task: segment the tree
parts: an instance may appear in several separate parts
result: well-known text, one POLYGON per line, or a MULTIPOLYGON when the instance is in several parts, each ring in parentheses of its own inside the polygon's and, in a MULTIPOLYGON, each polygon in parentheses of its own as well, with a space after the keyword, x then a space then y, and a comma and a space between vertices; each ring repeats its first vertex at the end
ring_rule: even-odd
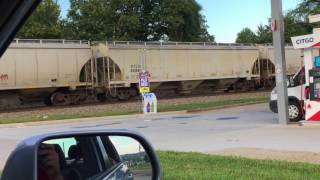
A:
POLYGON ((312 24, 310 24, 306 22, 300 20, 300 18, 296 19, 291 13, 288 13, 285 17, 284 21, 285 37, 285 42, 287 43, 291 43, 291 37, 296 36, 308 34, 312 33, 313 28, 312 24))
POLYGON ((238 43, 255 43, 259 44, 272 43, 272 34, 271 30, 270 25, 264 25, 260 24, 257 28, 257 29, 256 33, 252 31, 252 30, 248 28, 244 28, 243 30, 238 33, 236 41, 238 43))
MULTIPOLYGON (((236 41, 237 43, 241 43, 254 42, 260 44, 268 43, 272 43, 272 33, 270 23, 270 21, 268 25, 264 25, 260 24, 257 28, 257 32, 253 33, 249 28, 246 28, 239 32, 236 41)), ((313 33, 312 32, 313 26, 309 23, 298 20, 297 20, 290 12, 285 15, 284 20, 284 27, 285 43, 291 43, 291 37, 296 36, 313 33)))
MULTIPOLYGON (((308 19, 309 15, 320 14, 320 1, 318 0, 302 0, 302 1, 295 9, 291 10, 285 14, 284 19, 284 26, 285 42, 287 43, 291 43, 291 37, 296 36, 313 33, 312 32, 314 25, 310 24, 308 19)), ((272 43, 272 33, 270 27, 270 20, 268 24, 269 25, 264 25, 260 24, 256 33, 257 39, 257 43, 272 43)), ((242 35, 241 31, 238 35, 242 35)), ((245 40, 239 39, 241 40, 241 42, 245 40)), ((252 33, 251 36, 253 36, 252 33)))
POLYGON ((103 40, 117 40, 140 41, 156 41, 167 38, 172 41, 213 41, 214 37, 207 32, 208 27, 204 18, 200 13, 201 8, 195 0, 114 0, 70 0, 71 6, 67 19, 64 23, 66 27, 65 30, 66 34, 76 39, 103 40))
POLYGON ((201 32, 199 38, 200 38, 199 41, 211 42, 215 42, 215 37, 208 32, 209 26, 208 27, 207 22, 204 15, 203 17, 202 15, 201 26, 201 32))
POLYGON ((142 0, 141 14, 140 17, 143 31, 142 32, 141 37, 138 38, 141 40, 146 41, 150 40, 151 41, 155 41, 160 40, 163 34, 161 33, 162 31, 161 15, 159 14, 161 10, 161 0, 142 0))
POLYGON ((154 13, 154 9, 157 4, 155 0, 93 0, 89 1, 83 0, 70 0, 71 7, 68 13, 68 17, 65 23, 68 34, 74 38, 78 39, 101 40, 147 40, 148 36, 155 34, 151 31, 154 23, 150 23, 151 20, 156 21, 157 14, 154 13))
POLYGON ((314 27, 314 25, 309 23, 309 19, 307 18, 311 15, 318 14, 320 13, 320 1, 316 0, 303 0, 296 8, 290 11, 286 14, 285 21, 285 26, 286 42, 289 41, 289 37, 300 35, 308 34, 312 33, 312 31, 314 27))
POLYGON ((255 33, 249 28, 245 28, 241 30, 237 35, 236 43, 257 43, 257 37, 255 33))
POLYGON ((112 13, 111 4, 110 0, 104 0, 106 1, 98 0, 93 0, 89 1, 83 0, 70 0, 70 8, 68 13, 67 18, 64 22, 65 26, 65 35, 73 39, 101 40, 110 40, 113 36, 115 31, 114 14, 112 13))
POLYGON ((302 0, 302 2, 294 9, 289 11, 286 15, 284 19, 285 23, 285 40, 286 44, 291 42, 291 37, 301 35, 313 33, 312 32, 314 26, 313 25, 309 23, 308 17, 311 15, 318 14, 320 13, 320 1, 318 0, 302 0))
MULTIPOLYGON (((290 13, 287 13, 284 17, 284 29, 285 43, 291 43, 291 37, 296 36, 307 34, 311 33, 312 29, 308 30, 310 26, 305 23, 297 21, 290 13)), ((258 29, 256 33, 257 39, 257 43, 261 44, 268 43, 272 43, 273 40, 272 39, 271 22, 269 21, 268 25, 264 25, 260 24, 257 29, 258 29)))
POLYGON ((170 41, 213 41, 214 39, 207 31, 207 27, 206 22, 204 18, 200 12, 202 8, 195 0, 174 0, 176 1, 168 0, 162 0, 161 6, 162 28, 162 33, 168 36, 170 41))
POLYGON ((52 0, 43 0, 36 10, 27 21, 26 23, 17 35, 17 38, 33 39, 38 38, 51 39, 60 38, 61 34, 62 26, 59 19, 60 13, 60 8, 56 1, 52 0))
POLYGON ((269 25, 264 25, 260 24, 257 28, 257 33, 256 31, 257 39, 257 43, 260 44, 268 43, 272 43, 272 35, 271 26, 269 25))
POLYGON ((289 12, 292 17, 293 15, 293 18, 299 21, 306 22, 308 22, 308 17, 311 15, 320 14, 320 1, 318 0, 302 0, 302 2, 293 10, 289 12))

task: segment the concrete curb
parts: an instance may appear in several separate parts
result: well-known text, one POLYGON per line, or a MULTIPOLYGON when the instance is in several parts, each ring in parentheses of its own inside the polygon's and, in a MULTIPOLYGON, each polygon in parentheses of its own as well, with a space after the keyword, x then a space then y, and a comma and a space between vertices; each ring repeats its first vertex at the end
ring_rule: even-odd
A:
POLYGON ((302 120, 304 121, 300 121, 297 123, 301 126, 308 127, 315 127, 319 128, 320 126, 320 121, 312 121, 302 120))
POLYGON ((160 112, 156 114, 151 114, 147 115, 141 114, 123 115, 113 116, 104 116, 98 117, 80 118, 72 119, 54 120, 38 121, 32 122, 18 123, 6 124, 0 124, 0 128, 14 128, 28 126, 46 125, 53 124, 60 124, 71 123, 86 122, 93 121, 112 120, 117 120, 127 118, 149 117, 165 115, 178 114, 184 114, 188 112, 184 110, 185 111, 176 111, 164 112, 160 112))

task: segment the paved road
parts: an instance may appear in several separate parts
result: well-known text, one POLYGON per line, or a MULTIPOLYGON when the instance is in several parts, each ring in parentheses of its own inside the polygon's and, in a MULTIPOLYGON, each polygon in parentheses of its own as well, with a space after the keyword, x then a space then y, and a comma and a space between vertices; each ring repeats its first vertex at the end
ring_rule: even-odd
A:
POLYGON ((111 128, 129 128, 141 132, 152 142, 156 149, 167 150, 192 151, 206 152, 231 148, 261 148, 279 150, 320 152, 320 142, 318 139, 320 136, 320 128, 308 127, 303 127, 296 125, 282 126, 277 124, 276 115, 269 111, 267 104, 261 104, 197 113, 146 116, 134 116, 125 118, 94 120, 84 122, 68 123, 61 123, 46 125, 25 126, 11 127, 0 127, 0 170, 10 151, 15 147, 18 142, 24 138, 35 134, 49 132, 71 130, 102 129, 111 128))

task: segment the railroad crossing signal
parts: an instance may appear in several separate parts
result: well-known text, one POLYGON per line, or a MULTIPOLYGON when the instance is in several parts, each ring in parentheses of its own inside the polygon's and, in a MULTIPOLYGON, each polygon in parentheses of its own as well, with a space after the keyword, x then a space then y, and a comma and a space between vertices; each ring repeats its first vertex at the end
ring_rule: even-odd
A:
POLYGON ((145 93, 149 93, 150 91, 150 75, 148 71, 143 71, 139 73, 139 91, 141 94, 145 93))

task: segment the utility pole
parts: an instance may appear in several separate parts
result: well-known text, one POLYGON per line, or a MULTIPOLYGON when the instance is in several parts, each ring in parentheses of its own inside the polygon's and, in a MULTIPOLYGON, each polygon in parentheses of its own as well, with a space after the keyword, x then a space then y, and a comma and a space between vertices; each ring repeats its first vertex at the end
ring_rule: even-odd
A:
POLYGON ((284 24, 282 10, 282 0, 271 0, 272 20, 271 29, 272 27, 273 35, 273 42, 274 50, 275 66, 276 82, 277 96, 278 118, 278 120, 279 124, 286 125, 288 124, 288 103, 287 88, 286 65, 285 57, 284 40, 284 24))

